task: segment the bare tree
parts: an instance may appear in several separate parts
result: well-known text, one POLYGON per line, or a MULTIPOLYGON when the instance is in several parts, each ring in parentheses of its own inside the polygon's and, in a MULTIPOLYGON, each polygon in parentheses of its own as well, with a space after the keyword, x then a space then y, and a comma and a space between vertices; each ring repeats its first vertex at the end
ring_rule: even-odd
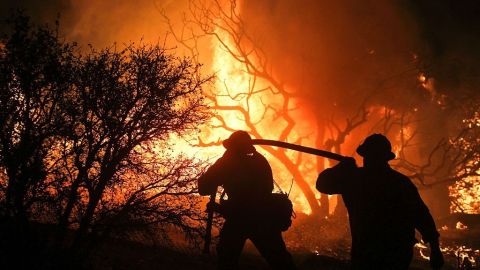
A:
POLYGON ((78 72, 78 80, 75 86, 75 92, 70 94, 63 104, 66 118, 72 132, 64 136, 65 140, 62 144, 66 149, 62 169, 68 168, 69 172, 66 176, 71 184, 68 193, 65 197, 65 207, 59 221, 61 226, 67 226, 77 204, 76 214, 80 217, 78 224, 77 239, 81 239, 91 226, 106 190, 116 185, 115 179, 120 179, 118 175, 126 165, 133 166, 129 162, 135 149, 146 143, 154 141, 165 141, 173 134, 183 135, 195 129, 204 119, 202 97, 199 95, 202 85, 210 79, 198 76, 198 67, 187 60, 176 59, 157 46, 131 47, 118 51, 108 49, 98 52, 93 51, 84 58, 82 65, 78 72), (80 200, 83 193, 85 200, 80 200))
MULTIPOLYGON (((167 232, 167 227, 177 227, 190 236, 197 236, 203 231, 199 223, 202 219, 199 205, 201 198, 192 194, 196 192, 195 178, 201 171, 204 165, 173 152, 175 141, 195 133, 208 116, 201 91, 212 77, 201 75, 200 66, 185 58, 176 57, 157 45, 128 46, 120 51, 113 47, 98 51, 92 49, 81 56, 75 49, 74 44, 62 43, 57 33, 46 27, 33 28, 26 17, 20 16, 14 21, 12 33, 4 36, 0 48, 0 103, 4 109, 0 115, 0 145, 1 181, 0 198, 3 223, 6 218, 20 219, 28 228, 34 221, 58 225, 60 232, 57 243, 69 245, 72 241, 63 241, 67 231, 75 231, 73 246, 74 250, 88 244, 95 244, 98 236, 121 235, 133 230, 158 226, 167 232)), ((9 236, 10 241, 0 248, 15 246, 27 253, 31 243, 41 246, 48 245, 52 239, 36 239, 12 226, 14 231, 2 230, 2 236, 9 236)), ((45 251, 38 248, 39 255, 45 251)))

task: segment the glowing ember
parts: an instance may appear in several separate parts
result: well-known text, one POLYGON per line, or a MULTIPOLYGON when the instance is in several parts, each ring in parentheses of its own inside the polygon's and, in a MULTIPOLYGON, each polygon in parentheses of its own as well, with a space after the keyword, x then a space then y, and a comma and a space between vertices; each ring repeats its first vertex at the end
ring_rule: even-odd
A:
POLYGON ((479 161, 478 151, 477 147, 480 142, 478 135, 480 124, 480 112, 475 112, 471 117, 463 120, 462 123, 467 133, 459 139, 453 143, 453 146, 470 154, 472 158, 465 163, 458 171, 458 175, 461 179, 449 187, 450 196, 452 200, 451 209, 452 212, 471 214, 480 214, 480 197, 477 195, 480 194, 480 170, 478 169, 479 161))
POLYGON ((450 190, 450 195, 454 201, 451 207, 452 212, 461 212, 471 214, 480 214, 480 199, 478 195, 480 192, 480 177, 476 176, 470 176, 472 177, 467 177, 461 181, 458 181, 448 189, 450 190))
POLYGON ((459 230, 464 230, 468 229, 468 227, 459 221, 456 223, 456 229, 459 230))
POLYGON ((415 247, 419 250, 419 253, 421 257, 422 258, 426 260, 429 260, 430 258, 429 256, 425 254, 425 252, 428 248, 425 244, 421 243, 417 243, 416 245, 415 243, 415 247))
POLYGON ((424 73, 420 73, 418 76, 418 80, 420 84, 423 89, 429 92, 432 98, 435 98, 436 93, 435 92, 434 83, 434 79, 432 78, 428 78, 424 73))
MULTIPOLYGON (((442 245, 441 250, 444 256, 453 257, 457 263, 457 269, 477 269, 480 255, 480 250, 475 249, 462 245, 442 245), (470 268, 465 268, 466 265, 469 265, 470 268)), ((415 245, 415 249, 418 250, 420 257, 425 260, 429 260, 431 258, 428 254, 428 247, 423 243, 418 243, 415 245)))

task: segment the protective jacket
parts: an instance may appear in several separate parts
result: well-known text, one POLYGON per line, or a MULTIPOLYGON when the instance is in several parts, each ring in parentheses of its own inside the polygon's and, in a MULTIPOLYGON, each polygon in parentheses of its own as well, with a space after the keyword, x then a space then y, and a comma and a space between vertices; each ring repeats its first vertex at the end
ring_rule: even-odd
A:
POLYGON ((415 242, 415 228, 419 231, 426 242, 437 240, 439 235, 436 229, 434 221, 427 207, 422 200, 415 186, 408 177, 394 170, 387 163, 384 167, 366 168, 359 168, 341 163, 334 167, 326 170, 319 175, 316 186, 320 192, 330 194, 341 194, 347 208, 349 215, 352 239, 352 264, 360 264, 367 265, 376 260, 379 264, 383 264, 385 268, 379 267, 375 269, 395 269, 390 264, 406 264, 407 268, 412 256, 412 248, 415 242))
POLYGON ((249 155, 239 155, 226 151, 224 155, 213 164, 198 181, 199 191, 200 195, 206 195, 210 194, 216 190, 217 186, 223 186, 228 198, 228 202, 229 212, 234 216, 238 214, 244 214, 248 212, 254 212, 260 207, 273 190, 273 179, 271 167, 265 157, 260 154, 256 151, 249 155))
POLYGON ((287 250, 281 234, 281 229, 273 229, 273 225, 266 214, 266 202, 270 198, 273 187, 272 170, 266 159, 256 151, 250 154, 236 154, 228 149, 223 156, 212 165, 198 181, 199 192, 202 196, 212 194, 218 186, 223 186, 228 198, 228 203, 224 208, 224 216, 226 220, 221 230, 217 250, 219 265, 219 269, 237 269, 240 255, 246 240, 250 239, 260 253, 267 261, 271 268, 277 270, 291 270, 295 269, 291 255, 287 250))

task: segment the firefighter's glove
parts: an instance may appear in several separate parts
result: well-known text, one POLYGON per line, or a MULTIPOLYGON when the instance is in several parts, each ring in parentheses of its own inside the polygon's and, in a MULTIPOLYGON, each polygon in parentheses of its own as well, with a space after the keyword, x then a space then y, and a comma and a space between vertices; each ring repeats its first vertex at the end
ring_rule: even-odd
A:
POLYGON ((346 169, 353 169, 357 168, 356 162, 354 158, 352 157, 344 157, 346 158, 342 159, 338 165, 340 167, 346 169))
POLYGON ((222 212, 222 208, 221 205, 215 202, 208 202, 206 206, 206 212, 216 212, 220 213, 222 212))
POLYGON ((442 253, 438 244, 431 244, 431 245, 430 264, 432 268, 432 269, 436 270, 441 269, 444 263, 444 259, 442 253))

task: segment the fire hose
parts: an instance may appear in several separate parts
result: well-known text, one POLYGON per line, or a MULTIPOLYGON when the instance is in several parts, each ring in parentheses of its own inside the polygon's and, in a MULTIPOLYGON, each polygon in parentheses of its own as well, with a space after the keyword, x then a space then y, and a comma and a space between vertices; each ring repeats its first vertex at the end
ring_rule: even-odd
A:
MULTIPOLYGON (((253 145, 258 145, 273 146, 292 150, 305 153, 319 156, 339 161, 344 160, 345 156, 327 151, 318 149, 285 142, 273 140, 263 139, 253 139, 252 142, 253 145)), ((207 223, 206 230, 203 253, 208 255, 210 251, 211 233, 214 211, 208 211, 207 223)), ((216 191, 210 195, 210 203, 215 203, 216 199, 216 191)))
POLYGON ((339 161, 344 160, 345 156, 327 151, 309 147, 307 147, 295 144, 280 141, 264 139, 253 139, 252 142, 255 145, 263 145, 274 146, 282 148, 284 148, 296 151, 319 156, 339 161))

